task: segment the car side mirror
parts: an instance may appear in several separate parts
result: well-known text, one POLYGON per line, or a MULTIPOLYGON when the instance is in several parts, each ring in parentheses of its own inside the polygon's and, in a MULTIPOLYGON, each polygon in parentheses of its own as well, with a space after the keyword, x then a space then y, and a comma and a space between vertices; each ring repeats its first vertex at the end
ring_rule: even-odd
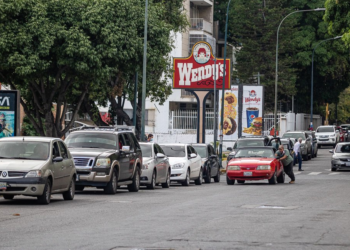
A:
POLYGON ((59 156, 54 158, 53 157, 53 162, 62 162, 63 160, 63 158, 59 156))
POLYGON ((122 146, 122 150, 121 151, 125 153, 129 153, 130 151, 130 146, 122 146))
POLYGON ((156 158, 165 158, 165 155, 161 153, 157 153, 156 158))
POLYGON ((335 152, 332 150, 328 150, 330 151, 328 152, 333 154, 335 152))
POLYGON ((228 152, 229 151, 232 151, 233 150, 232 147, 227 147, 228 152))
POLYGON ((191 153, 190 156, 190 158, 194 158, 198 156, 194 153, 191 153))

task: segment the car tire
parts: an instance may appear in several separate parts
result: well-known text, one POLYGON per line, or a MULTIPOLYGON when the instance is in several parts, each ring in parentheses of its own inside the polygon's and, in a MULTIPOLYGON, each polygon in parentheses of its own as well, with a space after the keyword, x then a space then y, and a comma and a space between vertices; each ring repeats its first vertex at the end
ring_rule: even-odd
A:
POLYGON ((303 156, 303 160, 306 161, 308 161, 308 155, 304 155, 306 156, 303 156))
POLYGON ((152 175, 151 184, 149 184, 148 183, 147 188, 153 190, 155 188, 156 184, 156 171, 154 170, 152 175))
POLYGON ((43 194, 37 197, 38 203, 47 205, 48 204, 50 203, 51 195, 51 181, 48 179, 45 185, 44 189, 43 194))
POLYGON ((14 195, 3 195, 3 198, 6 200, 12 200, 14 197, 14 195))
POLYGON ((273 185, 277 183, 277 172, 276 169, 273 175, 270 179, 268 179, 269 184, 272 184, 273 185))
POLYGON ((227 185, 234 185, 235 184, 235 180, 234 179, 232 180, 229 179, 227 175, 226 174, 226 179, 227 185))
POLYGON ((128 187, 129 192, 138 192, 140 187, 140 170, 138 166, 135 171, 135 173, 132 180, 133 181, 132 184, 129 184, 128 187))
POLYGON ((170 170, 169 168, 167 175, 166 180, 167 181, 161 184, 162 186, 162 188, 169 188, 170 186, 170 170))
POLYGON ((336 170, 337 172, 337 168, 333 168, 332 166, 331 171, 335 172, 336 170))
POLYGON ((78 187, 76 184, 75 189, 77 191, 83 191, 85 187, 86 186, 82 186, 78 185, 78 187))
POLYGON ((318 145, 319 150, 321 147, 321 145, 318 145))
POLYGON ((214 178, 214 182, 218 183, 219 181, 220 183, 220 178, 221 172, 220 174, 220 169, 218 169, 217 174, 214 178))
POLYGON ((246 183, 245 182, 245 180, 237 180, 237 183, 242 184, 246 183))
POLYGON ((211 183, 211 170, 209 167, 206 172, 206 175, 204 179, 205 183, 211 183))
POLYGON ((74 176, 71 180, 68 190, 63 193, 62 193, 64 201, 65 200, 72 200, 74 199, 75 191, 75 181, 74 176))
POLYGON ((284 183, 285 181, 285 172, 283 168, 282 173, 280 173, 280 174, 277 178, 277 182, 280 183, 284 183))
POLYGON ((202 185, 203 179, 203 170, 201 167, 198 178, 195 180, 195 184, 198 185, 202 185))
POLYGON ((186 174, 186 178, 181 184, 184 186, 189 186, 190 184, 190 170, 188 169, 186 174))
POLYGON ((104 192, 107 194, 115 194, 117 193, 118 179, 118 172, 115 168, 112 173, 112 175, 110 180, 107 185, 104 189, 104 192))

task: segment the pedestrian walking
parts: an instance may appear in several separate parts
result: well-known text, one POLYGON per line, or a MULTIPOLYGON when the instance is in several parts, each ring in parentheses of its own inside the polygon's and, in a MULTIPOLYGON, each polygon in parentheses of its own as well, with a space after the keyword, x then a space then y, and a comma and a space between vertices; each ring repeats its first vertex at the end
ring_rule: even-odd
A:
POLYGON ((290 154, 288 148, 286 151, 283 146, 284 145, 280 145, 278 150, 276 154, 277 157, 283 165, 284 170, 286 174, 290 177, 291 181, 290 180, 289 184, 294 184, 295 182, 295 177, 293 171, 293 159, 291 155, 290 154))
POLYGON ((298 159, 298 162, 299 166, 298 171, 305 171, 302 168, 302 161, 301 146, 302 138, 299 138, 297 142, 294 145, 293 152, 294 150, 294 162, 295 164, 298 159))

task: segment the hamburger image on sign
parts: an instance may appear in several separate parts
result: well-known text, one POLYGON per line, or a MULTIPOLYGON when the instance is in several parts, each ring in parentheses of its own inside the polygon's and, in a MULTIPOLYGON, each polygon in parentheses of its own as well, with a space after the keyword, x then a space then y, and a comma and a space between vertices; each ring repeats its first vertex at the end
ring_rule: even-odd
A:
POLYGON ((249 128, 244 128, 243 131, 245 133, 256 135, 261 135, 262 133, 262 117, 255 117, 257 118, 253 119, 249 128))

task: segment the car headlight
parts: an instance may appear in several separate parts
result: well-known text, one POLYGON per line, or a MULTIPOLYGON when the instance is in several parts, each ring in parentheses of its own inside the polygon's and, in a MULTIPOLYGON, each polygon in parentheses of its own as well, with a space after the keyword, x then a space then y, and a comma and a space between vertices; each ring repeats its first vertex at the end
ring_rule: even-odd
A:
POLYGON ((237 170, 235 171, 240 170, 240 166, 233 165, 229 165, 227 168, 227 170, 237 170))
POLYGON ((95 167, 99 168, 103 168, 110 167, 111 162, 110 158, 98 158, 96 163, 95 166, 95 167))
POLYGON ((25 176, 25 178, 40 177, 42 176, 42 174, 41 170, 36 170, 32 171, 29 171, 25 176))
POLYGON ((172 169, 179 169, 184 168, 185 164, 186 163, 178 163, 173 165, 172 164, 172 169))
POLYGON ((271 166, 269 165, 261 165, 257 167, 257 170, 271 170, 271 166))
POLYGON ((335 137, 335 134, 333 134, 328 137, 335 137))

